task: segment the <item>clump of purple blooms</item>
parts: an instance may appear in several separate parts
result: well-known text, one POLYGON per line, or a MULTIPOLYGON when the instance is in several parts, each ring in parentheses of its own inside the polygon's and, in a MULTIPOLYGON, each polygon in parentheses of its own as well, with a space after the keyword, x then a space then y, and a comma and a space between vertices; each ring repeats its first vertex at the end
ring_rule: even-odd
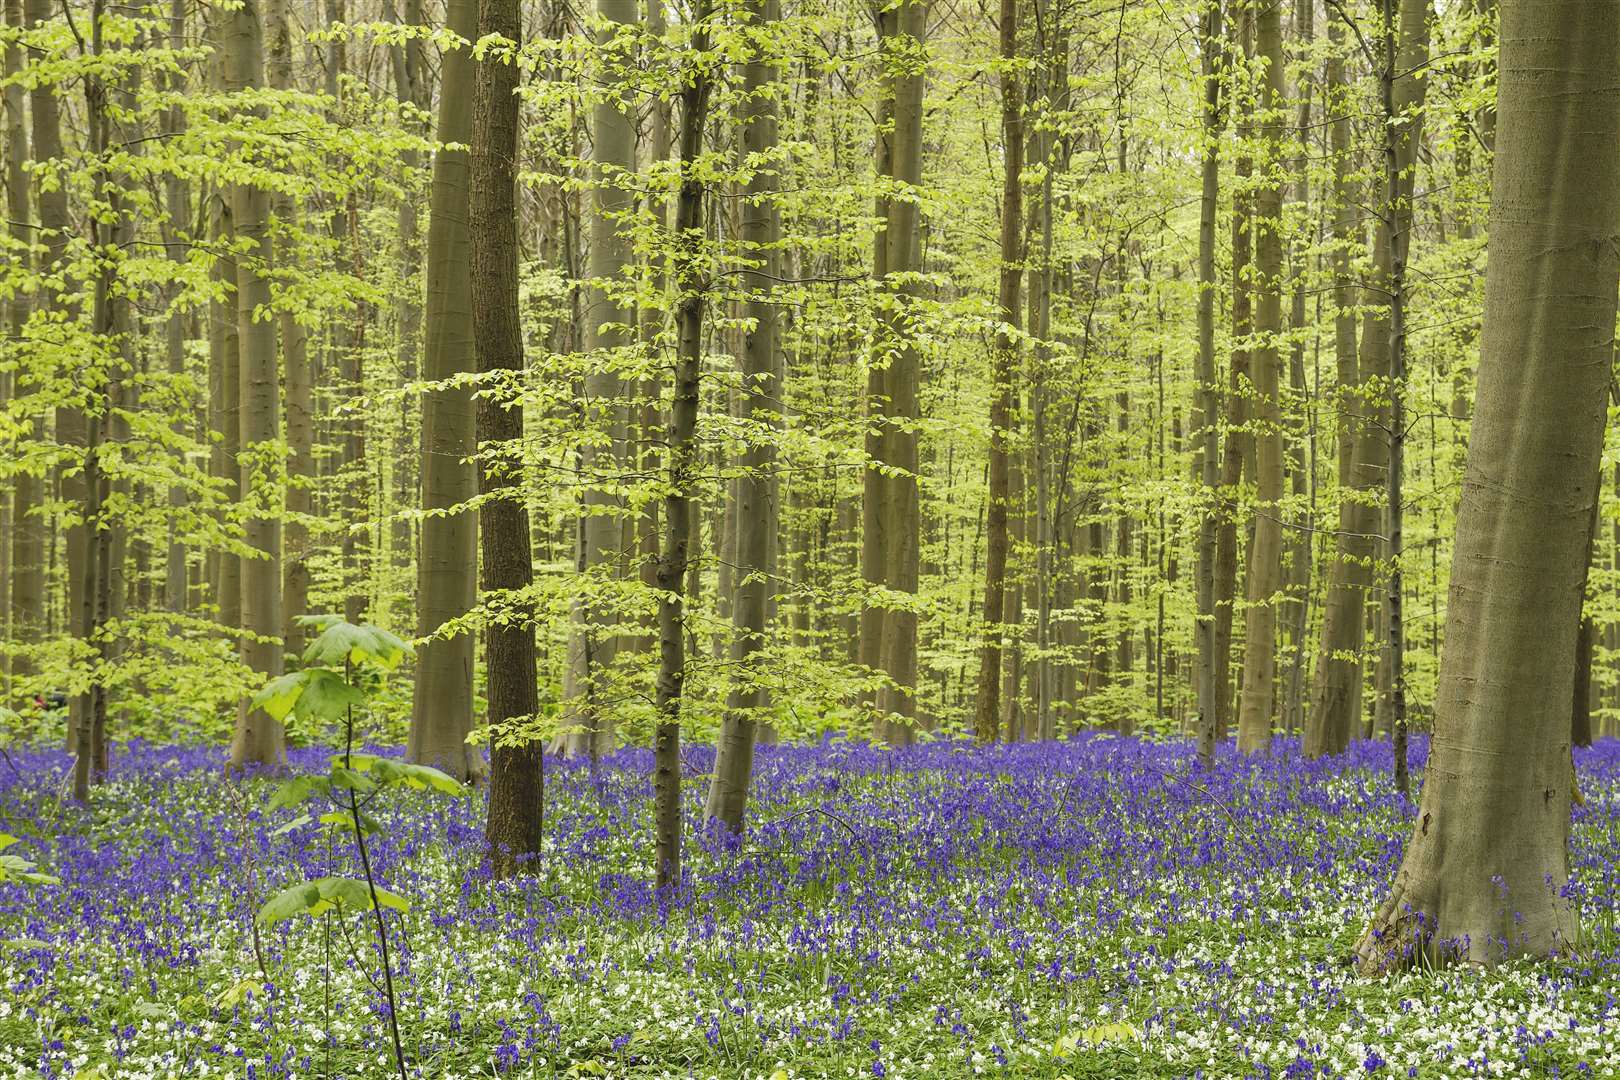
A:
MULTIPOLYGON (((411 900, 409 913, 391 914, 399 1020, 411 1069, 420 1077, 669 1076, 1431 1077, 1620 1075, 1620 940, 1613 931, 1620 898, 1620 744, 1579 752, 1584 806, 1575 811, 1571 891, 1589 935, 1579 960, 1359 979, 1344 960, 1398 862, 1413 808, 1391 788, 1388 746, 1362 743, 1341 758, 1306 763, 1287 742, 1267 759, 1222 755, 1215 770, 1199 771, 1187 746, 1095 735, 1057 743, 983 747, 941 741, 895 752, 843 741, 760 749, 746 836, 691 831, 687 878, 674 893, 651 888, 651 754, 625 749, 597 768, 547 759, 547 849, 532 878, 493 884, 481 870, 482 798, 407 797, 376 809, 383 831, 369 842, 379 883, 411 900)), ((121 749, 88 811, 58 800, 65 753, 12 752, 15 769, 0 771, 0 830, 23 838, 15 850, 62 879, 60 887, 0 887, 0 1078, 395 1076, 375 938, 353 919, 288 921, 263 935, 261 973, 250 930, 257 905, 285 883, 341 871, 350 854, 261 806, 270 781, 226 779, 219 751, 135 744, 121 749)), ((694 748, 685 755, 688 822, 698 822, 712 752, 694 748)), ((295 751, 294 769, 324 771, 326 751, 295 751)))

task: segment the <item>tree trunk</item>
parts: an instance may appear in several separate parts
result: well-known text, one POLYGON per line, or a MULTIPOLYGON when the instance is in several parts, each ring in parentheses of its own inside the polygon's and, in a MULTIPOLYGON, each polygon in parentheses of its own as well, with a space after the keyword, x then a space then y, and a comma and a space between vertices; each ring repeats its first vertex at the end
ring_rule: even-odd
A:
MULTIPOLYGON (((268 316, 271 299, 269 270, 273 265, 269 193, 249 184, 234 184, 230 193, 234 229, 250 243, 248 257, 236 260, 236 293, 240 351, 239 408, 241 448, 238 495, 244 510, 244 542, 256 554, 241 560, 241 630, 239 657, 244 667, 254 672, 261 683, 283 673, 280 506, 283 495, 277 488, 274 452, 281 439, 279 371, 275 323, 268 316)), ((225 88, 231 93, 251 93, 264 87, 263 27, 257 0, 249 0, 226 16, 223 50, 225 88)), ((280 766, 285 763, 285 742, 282 724, 244 700, 239 706, 230 759, 232 769, 253 765, 280 766)))
MULTIPOLYGON (((868 379, 868 457, 891 474, 866 470, 863 513, 862 570, 868 585, 881 585, 894 592, 916 594, 919 569, 919 493, 916 479, 919 353, 912 339, 908 308, 920 291, 917 283, 894 278, 916 271, 919 246, 919 205, 908 193, 880 200, 878 210, 882 223, 873 267, 883 298, 878 340, 868 379)), ((887 85, 880 127, 879 171, 902 189, 921 184, 923 103, 926 68, 925 47, 928 5, 924 0, 904 0, 878 16, 887 85)), ((910 743, 915 706, 917 614, 897 608, 870 610, 862 612, 860 662, 881 672, 886 682, 876 701, 880 733, 893 743, 910 743)))
POLYGON ((524 355, 519 315, 516 180, 519 140, 518 68, 514 54, 521 36, 519 0, 478 0, 477 40, 498 36, 500 44, 477 63, 471 132, 469 216, 474 347, 479 373, 487 378, 478 405, 479 493, 487 498, 479 509, 483 594, 495 609, 485 628, 488 723, 493 730, 485 839, 491 873, 502 878, 523 871, 541 851, 543 816, 542 742, 529 730, 538 708, 533 605, 519 595, 533 583, 528 513, 522 490, 522 379, 524 355))
MULTIPOLYGON (((168 500, 171 516, 165 562, 164 606, 170 613, 187 612, 191 605, 187 547, 178 533, 177 520, 189 501, 186 487, 175 483, 169 489, 168 500)), ((190 187, 184 178, 172 176, 165 180, 165 234, 172 246, 168 256, 180 267, 189 259, 185 243, 192 237, 190 187)), ((178 385, 188 385, 186 366, 187 312, 177 308, 167 318, 165 342, 167 374, 178 385)), ((169 47, 177 51, 186 45, 187 0, 171 0, 169 20, 169 47)), ((185 109, 177 103, 164 113, 165 132, 175 137, 185 129, 185 109)), ((185 398, 187 409, 177 412, 174 423, 175 435, 181 438, 189 426, 191 397, 189 390, 185 398)), ((170 76, 168 87, 173 92, 182 92, 186 81, 182 72, 170 76)), ((183 457, 177 457, 177 465, 184 465, 183 457)))
MULTIPOLYGON (((482 771, 478 753, 465 742, 473 724, 474 635, 469 631, 439 637, 441 627, 471 611, 478 597, 477 514, 462 507, 476 495, 474 402, 470 388, 442 384, 475 369, 467 150, 440 148, 433 160, 427 245, 425 322, 422 367, 427 388, 422 396, 421 499, 423 510, 418 567, 418 651, 407 759, 434 765, 463 779, 482 771)), ((448 49, 442 54, 436 140, 466 146, 472 139, 474 62, 464 49, 448 49)), ((447 29, 468 40, 477 36, 478 0, 448 0, 445 17, 447 29)))
MULTIPOLYGON (((23 651, 11 654, 11 673, 14 679, 24 679, 33 671, 33 657, 26 651, 42 642, 45 624, 44 537, 48 527, 39 512, 43 494, 41 482, 28 471, 19 471, 12 479, 13 502, 7 530, 9 577, 0 579, 0 589, 9 595, 9 640, 23 651)), ((8 229, 14 241, 31 243, 28 177, 24 167, 30 156, 24 112, 26 94, 20 82, 11 82, 4 90, 3 102, 6 133, 6 177, 8 229)), ((20 343, 29 316, 31 298, 18 293, 8 304, 7 334, 20 343)), ((5 26, 20 31, 25 25, 22 0, 4 0, 5 26)), ((4 76, 14 80, 25 63, 21 46, 5 49, 4 76)), ((44 421, 37 416, 25 422, 24 438, 44 439, 44 421)), ((18 370, 12 374, 11 392, 20 397, 34 389, 18 370)), ((0 704, 11 704, 4 697, 0 704)))
MULTIPOLYGON (((773 64, 764 49, 756 46, 745 67, 742 136, 743 153, 755 164, 742 207, 741 236, 746 256, 761 263, 759 276, 743 275, 748 292, 744 315, 751 325, 744 337, 738 417, 748 441, 740 462, 742 474, 736 478, 737 568, 739 579, 732 610, 733 632, 730 660, 738 685, 729 694, 705 816, 720 820, 733 834, 742 830, 751 774, 757 719, 767 702, 766 673, 759 661, 768 628, 769 598, 778 588, 769 564, 771 540, 779 526, 775 441, 782 426, 783 395, 779 376, 778 311, 770 293, 779 275, 779 214, 772 195, 778 183, 778 166, 767 158, 778 149, 773 64)), ((747 17, 750 30, 767 36, 779 18, 779 0, 748 0, 747 17)))
POLYGON ((1197 444, 1195 481, 1202 486, 1206 507, 1199 515, 1196 574, 1196 693, 1198 704, 1198 755, 1201 765, 1212 767, 1218 733, 1217 621, 1216 596, 1218 522, 1223 513, 1219 466, 1219 392, 1215 339, 1215 307, 1219 284, 1216 265, 1216 228, 1219 203, 1219 137, 1224 126, 1221 64, 1223 52, 1222 12, 1219 2, 1211 4, 1202 16, 1200 30, 1201 77, 1203 82, 1200 217, 1199 222, 1196 385, 1194 411, 1197 444))
MULTIPOLYGON (((655 736, 655 881, 660 890, 677 887, 682 879, 682 834, 680 726, 686 660, 684 619, 687 589, 686 579, 694 516, 692 492, 700 463, 696 435, 700 396, 706 285, 704 201, 707 187, 697 166, 702 152, 712 84, 706 66, 687 74, 679 97, 680 117, 679 155, 680 185, 675 224, 674 285, 676 296, 676 349, 673 392, 667 436, 669 489, 664 501, 665 534, 658 564, 660 660, 656 688, 657 726, 655 736)), ((701 0, 695 13, 690 53, 701 58, 708 51, 709 0, 701 0)))
MULTIPOLYGON (((1248 575, 1243 686, 1238 728, 1238 749, 1246 754, 1270 750, 1276 683, 1277 595, 1282 585, 1282 540, 1283 452, 1279 403, 1280 361, 1278 342, 1282 331, 1282 190, 1268 159, 1264 170, 1267 178, 1256 193, 1254 223, 1258 301, 1254 328, 1259 339, 1252 353, 1253 406, 1256 477, 1258 499, 1248 575)), ((1266 64, 1256 107, 1269 159, 1285 137, 1281 114, 1285 93, 1280 4, 1262 4, 1256 15, 1257 54, 1266 64)))
POLYGON ((1620 255, 1610 238, 1620 210, 1620 161, 1610 152, 1620 137, 1620 88, 1613 80, 1613 58, 1620 53, 1620 8, 1564 0, 1514 0, 1503 5, 1498 146, 1494 171, 1484 327, 1476 408, 1459 511, 1431 754, 1417 821, 1392 889, 1357 947, 1360 964, 1367 971, 1452 959, 1491 964, 1507 956, 1547 954, 1572 948, 1577 939, 1577 911, 1565 896, 1572 785, 1569 708, 1587 539, 1606 419, 1620 255))
MULTIPOLYGON (((596 436, 585 440, 579 451, 584 497, 578 528, 580 583, 586 590, 596 590, 615 574, 622 552, 620 499, 610 491, 623 465, 619 448, 624 445, 623 381, 618 373, 616 355, 634 342, 635 307, 625 292, 627 270, 633 259, 629 214, 634 202, 636 123, 619 100, 603 99, 593 106, 591 215, 584 348, 592 357, 583 380, 582 426, 596 436)), ((607 628, 616 620, 611 604, 587 595, 574 604, 569 634, 569 730, 563 748, 568 757, 587 753, 594 761, 611 746, 612 726, 602 702, 607 670, 614 660, 616 642, 607 628)), ((619 64, 632 62, 634 53, 624 51, 639 21, 637 0, 596 0, 602 35, 596 50, 611 69, 607 79, 625 78, 616 71, 619 64)))
MULTIPOLYGON (((310 539, 307 519, 312 511, 311 489, 314 482, 314 416, 312 372, 308 352, 308 330, 291 310, 277 313, 284 370, 287 456, 286 519, 283 536, 282 582, 284 655, 301 656, 308 636, 298 619, 308 613, 310 539)), ((292 23, 289 0, 268 0, 266 8, 268 23, 266 77, 272 90, 294 90, 292 67, 292 23)), ((299 207, 291 197, 278 193, 274 200, 274 216, 295 234, 299 227, 299 207)))
POLYGON ((1022 75, 1018 69, 1018 0, 1001 0, 999 13, 1001 114, 1003 162, 998 303, 999 328, 992 355, 993 383, 990 414, 989 487, 986 517, 986 552, 982 639, 976 703, 975 735, 982 742, 995 741, 1000 725, 1001 662, 1005 629, 1003 622, 1008 549, 1009 441, 1013 419, 1013 380, 1019 357, 1023 212, 1022 208, 1023 126, 1022 75))

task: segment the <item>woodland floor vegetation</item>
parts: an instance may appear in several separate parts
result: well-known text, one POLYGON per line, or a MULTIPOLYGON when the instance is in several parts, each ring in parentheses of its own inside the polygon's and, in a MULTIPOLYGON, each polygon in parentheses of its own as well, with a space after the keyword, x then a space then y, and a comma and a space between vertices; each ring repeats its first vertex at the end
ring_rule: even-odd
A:
MULTIPOLYGON (((1571 890, 1588 933, 1576 957, 1361 978, 1348 961, 1371 905, 1388 885, 1415 807, 1392 790, 1388 745, 1357 743, 1346 756, 1306 762, 1289 744, 1267 759, 1222 754, 1214 771, 1195 772, 1189 747, 1094 735, 1066 742, 989 748, 944 741, 892 752, 844 742, 760 750, 757 814, 746 840, 695 837, 678 891, 658 894, 641 865, 651 818, 649 751, 619 751, 593 772, 585 763, 547 761, 549 807, 543 856, 533 875, 495 883, 482 870, 482 795, 448 799, 408 793, 376 810, 384 828, 371 845, 379 882, 410 901, 409 912, 388 914, 404 1047, 411 1076, 1070 1076, 1590 1076, 1620 1071, 1612 1030, 1620 987, 1620 870, 1612 859, 1620 810, 1620 746, 1607 740, 1577 757, 1585 803, 1573 816, 1571 890)), ((138 743, 117 755, 105 798, 89 814, 64 817, 58 789, 70 759, 57 751, 17 754, 0 785, 0 811, 25 852, 63 880, 59 889, 0 886, 0 1077, 394 1076, 377 950, 365 915, 285 922, 263 932, 261 972, 249 928, 260 902, 286 882, 351 870, 352 852, 287 811, 260 810, 275 781, 222 779, 216 753, 138 743)), ((323 771, 327 751, 293 750, 297 774, 323 771)), ((712 767, 712 751, 693 748, 683 763, 692 780, 712 767)))

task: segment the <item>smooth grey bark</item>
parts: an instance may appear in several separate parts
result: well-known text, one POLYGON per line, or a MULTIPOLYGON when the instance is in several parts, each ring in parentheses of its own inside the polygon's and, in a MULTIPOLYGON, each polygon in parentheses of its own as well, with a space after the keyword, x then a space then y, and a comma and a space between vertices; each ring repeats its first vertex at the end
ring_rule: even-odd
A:
POLYGON ((1606 422, 1620 258, 1613 237, 1620 210, 1620 87, 1612 75, 1620 45, 1620 6, 1563 0, 1510 0, 1502 6, 1497 152, 1493 174, 1484 324, 1476 406, 1459 509, 1432 744, 1417 820, 1392 888, 1356 948, 1362 970, 1382 971, 1424 960, 1493 964, 1509 956, 1561 953, 1578 945, 1577 907, 1563 892, 1569 876, 1571 692, 1588 533, 1606 422))
POLYGON ((1202 488, 1206 506, 1199 516, 1195 578, 1196 602, 1196 644, 1195 689, 1198 710, 1197 751, 1201 765, 1213 766, 1218 727, 1216 659, 1217 629, 1215 594, 1218 524, 1221 499, 1219 447, 1219 391, 1215 338, 1215 309, 1219 285, 1216 266, 1216 229, 1219 204, 1219 142, 1224 123, 1221 67, 1224 42, 1221 3, 1210 3, 1201 18, 1199 47, 1203 80, 1200 214, 1199 221, 1196 384, 1193 413, 1196 444, 1196 481, 1202 488))
MULTIPOLYGON (((240 359, 239 395, 241 454, 238 465, 244 521, 243 540, 255 555, 241 559, 241 630, 239 656, 243 665, 265 682, 283 671, 281 552, 281 491, 277 490, 275 467, 266 467, 269 453, 281 442, 280 387, 275 324, 268 316, 271 301, 270 270, 273 264, 269 193, 255 186, 238 183, 231 188, 232 217, 237 236, 246 238, 251 246, 236 261, 236 293, 240 359)), ((223 46, 225 88, 231 92, 251 92, 264 86, 263 25, 257 0, 248 0, 226 16, 223 46)), ((229 761, 234 769, 248 765, 281 766, 286 761, 283 724, 243 700, 239 708, 229 761)))
POLYGON ((1269 158, 1283 140, 1284 126, 1280 115, 1285 95, 1280 4, 1261 3, 1255 17, 1257 53, 1265 65, 1256 105, 1268 159, 1262 164, 1264 179, 1255 196, 1253 225, 1258 283, 1254 330, 1258 340, 1251 352, 1252 406, 1257 501, 1247 583, 1243 685, 1238 721, 1238 750, 1245 753, 1265 752, 1270 748, 1276 690, 1277 595, 1282 585, 1282 507, 1284 477, 1280 406, 1280 337, 1282 330, 1282 187, 1269 158))
MULTIPOLYGON (((418 564, 418 651, 407 759, 436 766, 464 780, 482 770, 480 756, 466 741, 473 725, 474 634, 469 630, 441 632, 444 626, 464 617, 476 604, 478 579, 477 514, 463 507, 476 495, 474 403, 470 387, 443 384, 475 370, 467 150, 439 149, 433 160, 426 259, 426 292, 422 373, 428 386, 423 393, 420 474, 423 511, 418 564)), ((472 140, 474 64, 466 47, 442 53, 436 140, 465 147, 472 140)), ((478 0, 448 0, 445 27, 466 41, 477 33, 478 0)))
MULTIPOLYGON (((579 466, 585 491, 577 528, 577 562, 585 588, 594 588, 598 579, 616 577, 622 554, 622 502, 610 489, 623 467, 626 427, 619 353, 635 342, 635 307, 625 294, 631 283, 626 272, 633 265, 633 223, 636 134, 632 105, 613 97, 598 101, 592 108, 592 157, 584 348, 592 356, 583 380, 580 423, 592 434, 579 449, 579 466)), ((602 702, 608 668, 613 664, 618 642, 609 628, 617 619, 610 602, 586 596, 577 600, 571 613, 563 697, 568 704, 564 753, 568 756, 589 755, 593 761, 612 745, 613 726, 602 702)), ((628 77, 618 69, 634 63, 632 44, 639 19, 639 0, 597 0, 596 9, 603 26, 596 53, 608 67, 607 82, 628 77)))
POLYGON ((737 584, 732 607, 733 636, 729 658, 737 685, 729 692, 705 814, 734 833, 742 831, 760 714, 768 700, 761 654, 769 632, 770 600, 778 586, 771 564, 771 543, 779 525, 776 442, 783 427, 779 311, 772 291, 780 275, 780 222, 774 194, 780 183, 778 161, 768 158, 777 148, 776 64, 766 51, 766 41, 780 15, 779 0, 747 0, 746 27, 759 34, 743 73, 742 151, 754 164, 741 208, 740 239, 749 258, 758 262, 758 273, 741 276, 747 292, 743 314, 749 324, 744 333, 737 415, 750 439, 738 463, 742 471, 735 481, 736 559, 737 584))
POLYGON ((1024 147, 1022 74, 1018 70, 1018 0, 1001 0, 999 12, 1001 123, 1003 160, 998 283, 998 330, 992 353, 988 499, 987 503, 985 581, 974 731, 980 742, 995 742, 1001 727, 1000 704, 1009 532, 1009 441, 1013 419, 1013 373, 1019 359, 1023 242, 1022 176, 1024 147))

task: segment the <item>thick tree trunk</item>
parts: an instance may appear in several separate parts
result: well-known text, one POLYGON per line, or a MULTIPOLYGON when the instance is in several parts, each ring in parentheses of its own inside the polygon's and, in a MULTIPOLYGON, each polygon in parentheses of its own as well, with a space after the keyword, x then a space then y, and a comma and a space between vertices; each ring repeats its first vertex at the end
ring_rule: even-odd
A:
POLYGON ((533 604, 518 595, 533 583, 528 513, 522 490, 522 378, 524 355, 519 315, 516 180, 519 139, 518 69, 514 53, 522 35, 518 0, 478 0, 477 39, 499 36, 503 45, 477 62, 471 134, 469 215, 474 344, 479 373, 491 377, 478 403, 479 493, 488 498, 480 507, 482 586, 486 602, 499 608, 485 627, 488 723, 493 731, 485 839, 491 873, 500 878, 522 871, 541 850, 543 818, 543 746, 530 727, 538 710, 533 604))
POLYGON ((975 735, 982 742, 995 741, 1000 727, 1000 701, 1006 566, 1008 554, 1009 439, 1013 420, 1013 380, 1019 357, 1021 264, 1023 239, 1022 170, 1024 153, 1022 75, 1018 68, 1018 0, 1001 0, 999 16, 1001 109, 1003 163, 998 304, 999 329, 992 354, 993 382, 990 414, 989 487, 986 517, 986 552, 982 639, 976 702, 975 735))
POLYGON ((1620 256, 1611 239, 1620 211, 1620 161, 1610 152, 1620 137, 1620 88, 1613 79, 1613 59, 1620 54, 1620 7, 1563 0, 1513 0, 1503 6, 1498 144, 1493 183, 1484 329, 1476 408, 1459 511, 1431 753, 1418 818, 1392 889, 1357 947, 1362 969, 1379 971, 1425 959, 1494 963, 1508 956, 1555 953, 1577 944, 1577 913, 1565 890, 1572 787, 1569 708, 1588 531, 1605 427, 1620 256))
MULTIPOLYGON (((1258 300, 1255 325, 1258 341, 1252 353, 1254 440, 1258 499, 1248 575, 1243 685, 1238 727, 1238 750, 1247 753, 1268 751, 1271 741, 1276 682, 1277 595, 1282 587, 1282 540, 1283 452, 1279 403, 1280 359, 1278 342, 1282 331, 1282 189, 1269 160, 1264 168, 1267 178, 1256 193, 1254 223, 1258 300)), ((1284 133, 1280 115, 1285 94, 1280 4, 1262 4, 1256 14, 1257 52, 1265 67, 1256 108, 1263 120, 1262 133, 1269 147, 1281 146, 1284 133)))
MULTIPOLYGON (((658 625, 660 659, 656 688, 657 725, 655 735, 655 879, 658 889, 676 888, 682 880, 682 831, 680 729, 686 658, 684 618, 688 591, 686 581, 694 515, 693 489, 699 464, 696 428, 699 409, 705 309, 704 208, 706 185, 699 169, 712 84, 706 68, 699 67, 688 75, 679 98, 680 116, 679 148, 680 186, 675 222, 674 285, 676 296, 676 357, 667 441, 669 489, 664 501, 665 533, 658 563, 659 612, 658 625)), ((699 57, 708 52, 709 3, 701 0, 696 13, 690 52, 699 57)))
MULTIPOLYGON (((466 779, 482 770, 478 753, 465 742, 473 723, 474 634, 466 631, 439 637, 441 627, 471 611, 477 599, 477 514, 462 508, 476 495, 474 402, 470 389, 442 384, 475 369, 468 194, 468 151, 444 148, 435 153, 432 170, 427 249, 423 376, 429 387, 422 396, 421 489, 422 519, 418 568, 418 653, 407 757, 466 779)), ((436 140, 466 146, 472 139, 474 63, 465 49, 450 49, 442 54, 436 140)), ((477 36, 478 0, 448 0, 446 28, 468 40, 477 36)))
MULTIPOLYGON (((175 483, 169 489, 168 500, 171 516, 164 571, 164 606, 169 612, 179 614, 191 608, 188 550, 178 531, 177 520, 189 501, 186 487, 175 483)), ((182 177, 172 176, 165 180, 165 234, 171 244, 169 256, 180 267, 190 255, 185 245, 192 236, 190 186, 182 177)), ((167 374, 178 385, 187 385, 186 359, 187 311, 176 309, 170 313, 166 323, 165 343, 167 374)), ((171 0, 169 20, 169 47, 177 51, 186 45, 187 0, 171 0)), ((183 131, 186 123, 184 107, 176 104, 164 113, 164 130, 174 137, 183 131)), ((191 419, 188 408, 177 413, 173 424, 177 437, 185 434, 191 419)), ((170 77, 168 89, 179 92, 185 84, 184 74, 176 73, 170 77)), ((185 400, 190 405, 190 393, 185 400)))
MULTIPOLYGON (((873 273, 885 298, 868 384, 868 457, 890 472, 889 476, 867 469, 863 510, 862 565, 864 580, 895 592, 916 594, 919 570, 919 510, 917 433, 920 354, 913 341, 908 309, 920 289, 915 282, 892 279, 916 271, 919 248, 919 206, 909 192, 879 201, 880 231, 873 273)), ((922 133, 928 3, 923 0, 905 0, 879 16, 887 86, 880 128, 879 170, 902 191, 921 185, 922 133)), ((913 737, 917 650, 916 613, 889 607, 862 613, 860 660, 884 674, 886 683, 876 700, 880 734, 892 743, 908 743, 913 737)))
MULTIPOLYGON (((283 673, 281 565, 281 493, 278 489, 272 453, 281 440, 280 389, 275 322, 267 317, 271 299, 269 270, 273 265, 269 193, 253 185, 235 184, 230 193, 235 234, 249 241, 248 256, 236 261, 236 294, 240 349, 239 407, 240 425, 239 497, 243 507, 245 544, 256 554, 240 561, 241 613, 240 661, 263 682, 283 673)), ((226 17, 223 48, 225 87, 230 92, 253 92, 264 87, 263 26, 257 0, 249 0, 226 17)), ((244 701, 239 706, 230 759, 233 769, 250 765, 279 766, 285 763, 285 742, 282 724, 244 701)))
MULTIPOLYGON (((758 719, 767 699, 764 670, 759 661, 768 629, 770 598, 779 588, 771 567, 771 541, 779 526, 775 441, 782 426, 783 395, 779 377, 778 310, 770 293, 780 274, 779 240, 780 224, 773 193, 779 183, 775 161, 755 166, 742 207, 741 238, 749 258, 759 261, 759 276, 743 275, 748 294, 743 317, 751 323, 743 342, 738 417, 750 439, 739 463, 743 471, 735 481, 738 583, 732 609, 733 633, 730 660, 738 684, 729 694, 705 816, 721 821, 731 833, 741 831, 747 801, 758 719)), ((773 64, 763 48, 755 48, 744 70, 742 153, 755 162, 776 151, 777 131, 773 64)), ((749 28, 767 35, 779 18, 779 0, 750 0, 747 12, 749 28)))

